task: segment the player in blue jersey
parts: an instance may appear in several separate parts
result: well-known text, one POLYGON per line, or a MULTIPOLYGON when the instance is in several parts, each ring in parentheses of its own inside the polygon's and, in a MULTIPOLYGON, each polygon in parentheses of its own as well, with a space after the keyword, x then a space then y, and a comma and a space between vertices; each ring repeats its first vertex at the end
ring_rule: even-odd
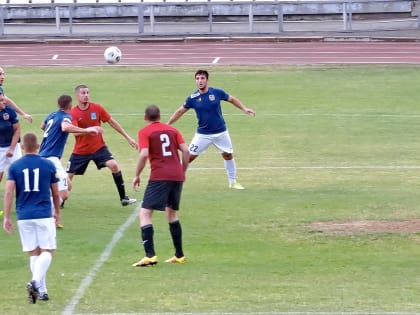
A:
POLYGON ((46 274, 52 260, 52 255, 56 247, 56 229, 54 217, 59 217, 60 205, 56 172, 54 164, 36 153, 39 147, 35 133, 28 133, 23 136, 23 149, 26 154, 11 164, 8 174, 4 199, 4 208, 3 229, 10 234, 14 230, 10 217, 14 193, 16 197, 16 207, 17 225, 19 232, 23 251, 29 253, 32 276, 31 281, 27 283, 28 299, 29 303, 36 303, 36 299, 48 300, 48 294, 46 288, 46 274), (51 193, 54 203, 54 215, 51 210, 51 193))
POLYGON ((19 139, 20 135, 20 126, 18 118, 16 112, 10 107, 6 105, 6 98, 4 94, 0 93, 0 183, 2 179, 5 170, 12 162, 21 157, 21 150, 18 144, 19 139))
MULTIPOLYGON (((13 100, 5 95, 6 100, 6 104, 11 107, 19 114, 24 118, 30 122, 32 122, 32 116, 23 111, 13 100)), ((1 93, 3 93, 4 95, 3 85, 5 78, 5 72, 3 68, 1 66, 0 68, 0 87, 1 93)))
MULTIPOLYGON (((69 185, 72 185, 69 181, 67 173, 64 169, 60 160, 63 154, 69 133, 86 134, 98 134, 103 132, 102 127, 96 127, 80 128, 72 124, 72 117, 70 113, 72 106, 72 97, 68 95, 61 95, 57 101, 58 110, 51 113, 47 116, 41 125, 41 129, 44 131, 42 141, 39 152, 39 155, 48 159, 53 162, 57 170, 59 177, 58 189, 60 196, 60 205, 68 198, 69 185)), ((60 218, 58 217, 56 222, 57 228, 63 228, 60 218)))
POLYGON ((198 121, 198 128, 189 146, 190 158, 190 163, 197 158, 197 156, 205 152, 210 145, 212 144, 221 152, 228 177, 229 187, 235 189, 245 189, 236 179, 236 165, 233 156, 233 146, 222 114, 221 101, 227 101, 248 115, 255 116, 255 111, 243 105, 239 99, 218 88, 209 87, 208 84, 209 73, 205 70, 198 70, 195 74, 195 81, 198 89, 186 99, 184 105, 177 109, 170 118, 167 124, 172 124, 178 120, 181 116, 191 108, 195 110, 198 121))

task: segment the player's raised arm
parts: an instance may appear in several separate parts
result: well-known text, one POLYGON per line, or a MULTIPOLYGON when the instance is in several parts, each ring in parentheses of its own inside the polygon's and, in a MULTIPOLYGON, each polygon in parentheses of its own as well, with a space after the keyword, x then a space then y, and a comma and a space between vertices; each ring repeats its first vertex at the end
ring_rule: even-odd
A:
POLYGON ((256 114, 256 112, 252 109, 247 107, 237 98, 231 95, 230 95, 227 101, 229 102, 242 111, 248 115, 253 116, 257 115, 256 114))
POLYGON ((128 134, 120 124, 116 120, 111 117, 108 121, 108 122, 111 126, 114 129, 123 136, 132 147, 136 149, 138 148, 137 142, 131 137, 128 134))
POLYGON ((184 113, 188 111, 188 109, 183 106, 181 106, 172 114, 167 123, 168 124, 170 125, 176 122, 184 113))

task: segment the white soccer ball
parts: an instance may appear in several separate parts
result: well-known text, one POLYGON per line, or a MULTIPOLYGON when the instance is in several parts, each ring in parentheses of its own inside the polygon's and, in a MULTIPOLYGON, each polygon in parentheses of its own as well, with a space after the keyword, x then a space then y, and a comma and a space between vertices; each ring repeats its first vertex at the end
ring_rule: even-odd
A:
POLYGON ((112 46, 107 48, 106 49, 104 52, 104 57, 106 62, 111 64, 115 64, 119 62, 121 60, 122 56, 121 50, 117 47, 116 46, 112 46))

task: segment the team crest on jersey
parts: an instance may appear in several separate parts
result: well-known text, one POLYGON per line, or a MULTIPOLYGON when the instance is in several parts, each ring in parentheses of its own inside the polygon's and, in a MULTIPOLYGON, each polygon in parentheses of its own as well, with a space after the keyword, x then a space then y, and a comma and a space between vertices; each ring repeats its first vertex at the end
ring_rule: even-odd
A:
POLYGON ((96 112, 92 112, 91 114, 90 112, 90 116, 91 120, 96 120, 97 119, 97 115, 96 112))
POLYGON ((8 119, 9 121, 10 117, 9 113, 5 112, 7 113, 3 113, 3 120, 7 121, 8 119))
POLYGON ((215 96, 211 94, 209 96, 209 100, 212 101, 216 100, 215 99, 215 96))
POLYGON ((200 96, 197 100, 197 102, 201 102, 202 100, 200 96))

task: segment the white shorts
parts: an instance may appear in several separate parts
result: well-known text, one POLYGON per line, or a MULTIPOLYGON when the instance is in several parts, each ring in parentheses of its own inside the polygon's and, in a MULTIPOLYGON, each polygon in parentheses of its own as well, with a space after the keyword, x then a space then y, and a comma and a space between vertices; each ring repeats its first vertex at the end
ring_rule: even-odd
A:
POLYGON ((0 172, 4 172, 8 166, 16 160, 22 157, 22 153, 20 144, 18 143, 16 146, 12 157, 9 158, 5 156, 10 147, 0 147, 0 172))
POLYGON ((18 220, 17 223, 21 241, 22 246, 22 250, 25 252, 31 251, 37 248, 55 250, 56 248, 56 227, 54 218, 45 218, 39 219, 18 220))
POLYGON ((58 187, 58 191, 68 190, 68 186, 67 173, 64 169, 63 165, 61 163, 60 159, 57 157, 48 157, 47 159, 51 161, 54 165, 56 169, 57 173, 59 177, 58 187))
POLYGON ((233 148, 230 137, 228 131, 226 131, 221 133, 208 135, 209 134, 202 134, 196 133, 193 138, 191 142, 189 147, 189 151, 191 155, 199 155, 205 152, 212 143, 217 149, 218 149, 220 153, 233 153, 233 148))

